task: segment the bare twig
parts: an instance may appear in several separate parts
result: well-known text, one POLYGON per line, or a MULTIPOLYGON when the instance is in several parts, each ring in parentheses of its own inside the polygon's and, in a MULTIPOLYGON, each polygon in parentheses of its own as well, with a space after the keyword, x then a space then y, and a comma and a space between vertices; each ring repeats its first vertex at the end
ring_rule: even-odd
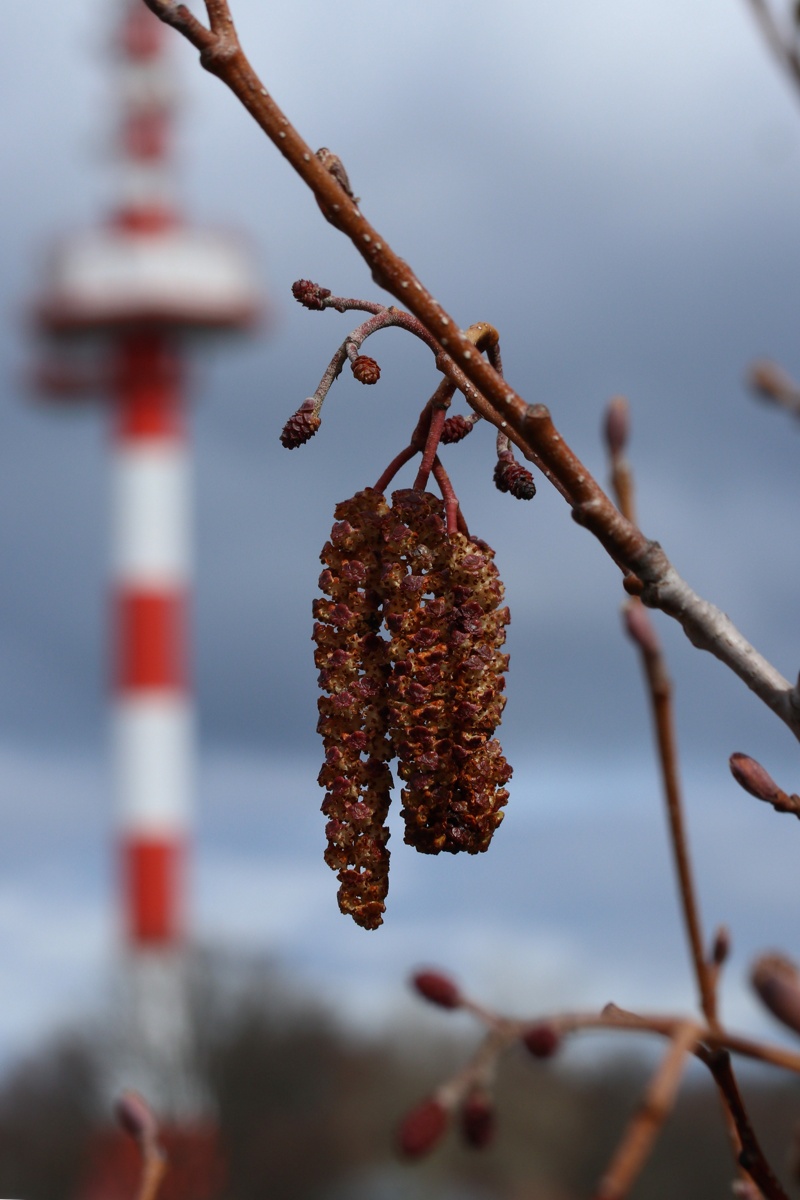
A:
POLYGON ((773 13, 766 0, 748 0, 751 9, 771 50, 796 87, 800 87, 800 59, 795 49, 789 42, 780 29, 773 13))
POLYGON ((668 1050, 651 1080, 596 1190, 595 1200, 624 1200, 647 1160, 663 1124, 672 1109, 688 1056, 696 1045, 699 1031, 697 1024, 687 1022, 677 1028, 668 1050))
POLYGON ((702 1057, 725 1096, 728 1108, 734 1119, 742 1148, 739 1157, 739 1164, 751 1177, 767 1200, 790 1200, 767 1162, 752 1126, 741 1096, 731 1065, 729 1053, 723 1049, 718 1049, 702 1057))
MULTIPOLYGON (((712 976, 707 962, 696 891, 691 864, 681 791, 677 741, 672 700, 672 685, 656 630, 640 600, 634 596, 624 609, 627 632, 638 648, 647 685, 663 785, 673 859, 678 880, 681 906, 703 1013, 711 1025, 717 1021, 716 995, 712 976)), ((617 396, 609 407, 606 420, 606 436, 611 462, 612 482, 621 511, 632 524, 636 522, 633 476, 625 455, 629 424, 626 402, 617 396)))

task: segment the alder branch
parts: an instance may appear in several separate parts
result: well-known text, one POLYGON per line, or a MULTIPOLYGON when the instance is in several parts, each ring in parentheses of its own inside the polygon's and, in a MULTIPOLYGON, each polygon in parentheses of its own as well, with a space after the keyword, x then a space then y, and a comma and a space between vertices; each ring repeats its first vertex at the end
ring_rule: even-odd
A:
POLYGON ((646 605, 660 609, 677 620, 695 647, 707 650, 731 669, 800 739, 800 694, 743 636, 723 612, 697 595, 679 575, 657 542, 652 541, 627 521, 559 434, 545 405, 526 403, 475 348, 471 340, 364 216, 340 176, 324 164, 291 124, 265 88, 241 48, 226 0, 205 0, 209 29, 193 18, 184 5, 168 0, 143 0, 156 16, 179 31, 200 51, 201 66, 219 77, 231 90, 311 190, 326 219, 349 238, 369 267, 375 282, 405 304, 444 351, 439 360, 440 368, 452 379, 450 363, 467 378, 463 390, 469 404, 514 440, 528 459, 539 462, 572 507, 575 519, 593 534, 626 574, 646 605))

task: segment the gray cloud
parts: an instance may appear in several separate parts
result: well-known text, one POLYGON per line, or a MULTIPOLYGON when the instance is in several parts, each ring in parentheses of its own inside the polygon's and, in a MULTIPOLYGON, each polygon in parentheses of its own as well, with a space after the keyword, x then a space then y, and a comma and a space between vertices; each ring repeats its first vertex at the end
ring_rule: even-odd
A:
MULTIPOLYGON (((800 194, 800 127, 792 98, 743 13, 720 0, 706 7, 613 0, 599 8, 495 3, 488 27, 477 4, 462 4, 453 42, 451 12, 415 0, 395 10, 311 0, 266 15, 257 0, 238 0, 242 37, 275 94, 307 137, 342 154, 367 212, 461 322, 487 318, 500 326, 507 374, 525 396, 550 403, 557 423, 594 472, 606 474, 598 431, 605 399, 618 390, 630 394, 641 519, 694 585, 729 612, 789 677, 796 669, 797 429, 746 397, 741 376, 750 358, 769 352, 797 371, 796 195, 800 194)), ((193 404, 196 492, 195 658, 201 747, 218 762, 199 814, 203 928, 291 945, 274 912, 285 909, 304 923, 308 974, 326 969, 334 993, 348 964, 365 978, 436 950, 436 939, 462 948, 477 976, 492 974, 464 930, 465 906, 515 957, 546 961, 551 999, 566 979, 599 994, 614 968, 627 985, 644 961, 660 987, 680 951, 664 872, 658 899, 648 898, 662 835, 626 811, 599 820, 586 780, 647 759, 650 736, 635 661, 619 630, 619 575, 543 482, 533 504, 519 505, 493 491, 491 431, 482 427, 446 457, 472 529, 495 545, 513 614, 505 751, 519 765, 514 797, 540 793, 556 762, 576 816, 548 830, 527 814, 520 837, 478 863, 401 863, 392 894, 394 933, 366 943, 333 912, 333 880, 321 866, 310 605, 335 502, 374 480, 405 439, 436 380, 428 353, 393 330, 373 342, 384 376, 373 390, 342 376, 331 393, 320 434, 304 449, 287 454, 276 440, 286 417, 314 387, 350 318, 307 313, 290 302, 291 280, 308 275, 345 294, 375 295, 366 270, 233 101, 177 44, 174 57, 186 90, 180 166, 193 216, 247 231, 262 266, 271 315, 262 341, 198 354, 193 404), (260 838, 275 821, 297 851, 289 869, 260 838), (276 754, 291 756, 292 793, 271 771, 276 754), (527 904, 539 917, 527 933, 515 916, 527 904), (609 890, 609 874, 628 880, 627 900, 609 890), (648 929, 670 930, 657 957, 648 929), (430 911, 445 906, 441 921, 426 935, 430 911), (591 949, 601 925, 608 956, 591 949), (244 852, 238 821, 259 850, 244 852), (249 796, 227 813, 225 795, 249 796), (572 882, 557 888, 552 863, 572 882), (624 923, 634 904, 641 923, 624 923)), ((37 286, 36 264, 48 239, 98 217, 110 192, 108 89, 102 75, 107 6, 88 0, 79 6, 46 5, 49 26, 21 11, 3 43, 1 150, 15 180, 3 199, 0 356, 5 383, 0 411, 0 558, 6 565, 0 603, 0 745, 15 745, 34 762, 57 751, 66 774, 102 753, 105 699, 106 415, 96 409, 61 414, 30 404, 20 381, 35 354, 21 317, 37 286)), ((734 748, 762 756, 791 790, 795 755, 788 737, 736 681, 661 620, 677 685, 683 756, 692 771, 721 771, 734 748)), ((713 910, 732 911, 758 943, 737 884, 751 861, 729 846, 722 861, 703 861, 713 910)), ((19 850, 45 864, 54 845, 22 822, 19 850)), ((7 766, 2 820, 10 822, 25 790, 7 766)), ((726 818, 699 797, 708 842, 726 818)), ((85 832, 108 818, 98 781, 85 832)), ((85 899, 73 898, 88 939, 99 937, 85 899)), ((781 904, 757 894, 776 923, 781 904)), ((784 862, 781 838, 764 852, 784 862)), ((64 871, 80 853, 67 844, 64 871)), ((526 986, 539 968, 519 967, 526 986)))

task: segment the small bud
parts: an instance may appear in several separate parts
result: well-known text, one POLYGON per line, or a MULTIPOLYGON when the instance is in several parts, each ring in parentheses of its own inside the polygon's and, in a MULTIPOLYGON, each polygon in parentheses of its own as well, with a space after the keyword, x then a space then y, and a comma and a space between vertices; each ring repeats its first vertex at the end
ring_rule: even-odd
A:
POLYGON ((761 956, 754 965, 751 972, 751 983, 765 1006, 779 1021, 796 1032, 800 1032, 800 972, 793 962, 781 954, 773 953, 761 956))
POLYGON ((331 295, 331 290, 309 280, 301 279, 292 284, 292 293, 295 299, 306 308, 313 311, 323 311, 326 307, 323 301, 331 295))
POLYGON ((280 436, 281 444, 288 449, 297 448, 309 440, 317 431, 321 423, 320 417, 314 413, 315 402, 313 397, 305 400, 298 410, 287 421, 280 436))
POLYGON ((423 1156, 431 1151, 440 1141, 446 1131, 449 1119, 449 1112, 440 1101, 434 1098, 428 1098, 409 1112, 401 1123, 398 1133, 398 1147, 403 1155, 414 1158, 423 1156))
POLYGON ((752 758, 742 753, 735 753, 730 756, 729 762, 731 773, 740 786, 750 794, 761 800, 772 803, 779 797, 781 790, 762 765, 752 758))
POLYGON ((114 1112, 118 1123, 125 1132, 140 1144, 155 1140, 158 1130, 156 1119, 143 1097, 138 1092, 131 1090, 125 1090, 116 1101, 114 1112))
POLYGON ((542 1059, 552 1057, 560 1047, 561 1037, 558 1031, 551 1023, 539 1023, 529 1027, 521 1037, 527 1049, 534 1057, 542 1059))
POLYGON ((474 427, 474 422, 468 418, 460 414, 455 414, 445 420, 442 430, 440 441, 444 444, 451 444, 459 442, 471 432, 474 427))
POLYGON ((321 147, 316 152, 316 157, 336 180, 348 196, 356 205, 360 199, 354 195, 347 173, 341 160, 338 156, 326 147, 321 147))
POLYGON ((493 1140, 495 1133, 495 1110, 488 1094, 482 1089, 476 1088, 467 1097, 462 1107, 460 1117, 462 1134, 466 1143, 476 1149, 485 1148, 493 1140))
POLYGON ((499 457, 493 476, 495 485, 499 491, 509 493, 519 500, 531 500, 536 492, 535 483, 531 473, 508 454, 499 457))
POLYGON ((624 575, 622 582, 624 590, 630 595, 635 596, 641 596, 644 590, 644 585, 641 579, 630 571, 624 575))
POLYGON ((712 946, 711 957, 712 963, 718 966, 722 966, 727 960, 730 954, 731 948, 731 939, 729 929, 725 926, 720 926, 716 932, 712 946))
POLYGON ((617 457, 623 453, 628 441, 630 429, 629 406, 626 398, 622 396, 615 396, 610 400, 606 412, 604 432, 607 445, 612 457, 617 457))
POLYGON ((415 974, 412 979, 413 985, 420 995, 431 1003, 447 1009, 455 1009, 461 1006, 462 1000, 460 992, 454 981, 447 976, 436 971, 422 971, 415 974))
POLYGON ((365 385, 372 385, 378 382, 381 373, 379 364, 371 357, 364 355, 359 355, 352 362, 352 371, 356 380, 365 385))
POLYGON ((748 382, 752 389, 763 398, 771 400, 780 400, 798 390, 788 375, 775 364, 767 360, 762 360, 751 365, 748 375, 748 382))

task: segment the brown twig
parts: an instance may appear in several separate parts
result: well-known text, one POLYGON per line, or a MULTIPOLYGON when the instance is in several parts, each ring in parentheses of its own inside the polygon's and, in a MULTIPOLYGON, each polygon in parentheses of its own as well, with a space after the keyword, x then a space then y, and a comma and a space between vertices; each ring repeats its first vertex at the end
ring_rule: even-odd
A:
POLYGON ((719 1088, 725 1096, 728 1109, 733 1117, 741 1144, 739 1164, 751 1177, 767 1200, 790 1200, 767 1162, 752 1126, 741 1096, 731 1065, 729 1053, 723 1049, 717 1049, 701 1056, 711 1072, 719 1088))
POLYGON ((800 87, 800 59, 794 47, 789 43, 779 27, 773 13, 766 0, 748 0, 751 9, 771 50, 796 87, 800 87))
POLYGON ((664 1122, 672 1110, 688 1056, 697 1044, 699 1028, 695 1023, 688 1021, 677 1028, 666 1053, 649 1083, 638 1107, 630 1121, 620 1142, 596 1190, 594 1200, 624 1200, 644 1166, 664 1122))
MULTIPOLYGON (((637 646, 647 686, 664 794, 673 860, 677 876, 680 900, 702 1012, 711 1026, 717 1022, 717 1006, 714 979, 708 965, 689 850, 681 788, 671 682, 657 632, 640 600, 634 596, 627 603, 624 610, 627 632, 637 646)), ((610 455, 612 483, 621 511, 632 524, 636 522, 633 474, 625 455, 629 426, 627 404, 622 397, 615 397, 609 406, 606 421, 606 439, 610 455)))

